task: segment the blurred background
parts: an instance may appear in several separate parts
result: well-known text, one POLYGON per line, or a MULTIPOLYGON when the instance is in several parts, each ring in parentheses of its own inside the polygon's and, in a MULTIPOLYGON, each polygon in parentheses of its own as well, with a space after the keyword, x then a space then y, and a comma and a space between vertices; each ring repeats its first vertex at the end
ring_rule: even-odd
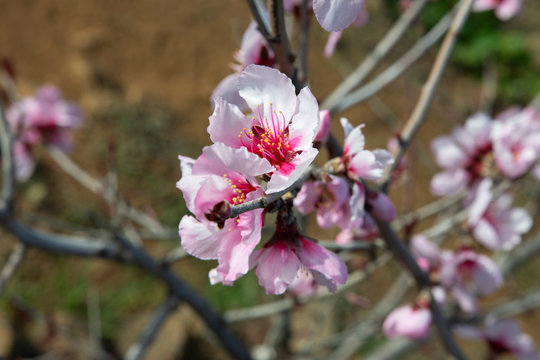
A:
MULTIPOLYGON (((209 0, 187 1, 157 0, 108 1, 28 0, 0 0, 0 58, 12 64, 20 96, 32 95, 41 84, 56 84, 68 101, 79 103, 84 112, 84 124, 76 133, 71 158, 96 178, 103 178, 111 166, 117 170, 120 195, 134 207, 141 209, 174 229, 187 210, 175 183, 180 177, 177 154, 198 157, 203 146, 211 144, 206 129, 211 109, 209 98, 218 82, 233 71, 229 68, 251 16, 244 0, 209 0)), ((55 256, 30 248, 24 262, 0 298, 0 353, 7 358, 34 358, 48 353, 51 359, 88 359, 89 324, 98 318, 98 327, 105 348, 113 354, 124 354, 150 318, 155 307, 167 297, 163 286, 139 271, 104 260, 92 260, 55 256)), ((497 91, 492 105, 495 114, 512 104, 527 105, 540 90, 540 2, 529 0, 524 3, 525 11, 503 24, 492 13, 474 14, 463 34, 412 153, 414 176, 391 193, 402 213, 434 199, 426 190, 431 177, 438 169, 429 151, 429 138, 448 132, 480 108, 484 100, 482 86, 487 76, 496 79, 497 91)), ((110 210, 104 201, 87 191, 69 177, 43 152, 35 175, 17 188, 19 220, 40 228, 68 233, 85 233, 110 219, 110 210)), ((312 18, 310 34, 309 80, 312 91, 320 101, 367 55, 399 15, 395 1, 367 1, 371 19, 364 28, 347 28, 332 59, 322 57, 327 34, 312 18)), ((367 148, 382 148, 402 126, 412 110, 436 52, 436 47, 389 87, 376 96, 344 113, 354 125, 366 123, 367 148)), ((187 307, 179 307, 152 348, 147 359, 222 359, 226 354, 204 334, 203 325, 187 307)), ((184 279, 202 292, 219 311, 277 299, 264 294, 252 272, 237 282, 234 287, 208 286, 207 271, 215 265, 188 257, 173 268, 184 279)), ((347 319, 347 309, 352 305, 342 295, 331 301, 298 310, 292 326, 297 346, 301 346, 315 324, 322 324, 316 337, 335 332, 347 319), (342 319, 323 319, 326 307, 343 307, 342 319)), ((455 1, 441 0, 430 4, 383 66, 389 64, 407 49, 448 10, 455 1)), ((540 267, 532 262, 513 275, 504 291, 515 296, 537 283, 540 267)), ((397 267, 376 275, 374 280, 352 289, 373 304, 398 271, 397 267)), ((234 329, 248 345, 260 344, 272 319, 264 319, 234 324, 234 329)), ((145 240, 145 246, 157 257, 178 246, 180 239, 163 240, 145 240)), ((533 312, 524 323, 525 331, 540 339, 540 313, 533 312)), ((16 240, 0 231, 0 263, 4 262, 16 240)), ((322 232, 308 223, 306 233, 331 238, 336 232, 322 232)), ((438 351, 438 345, 425 345, 421 356, 432 357, 438 351)), ((342 139, 339 121, 333 121, 333 132, 342 139)))

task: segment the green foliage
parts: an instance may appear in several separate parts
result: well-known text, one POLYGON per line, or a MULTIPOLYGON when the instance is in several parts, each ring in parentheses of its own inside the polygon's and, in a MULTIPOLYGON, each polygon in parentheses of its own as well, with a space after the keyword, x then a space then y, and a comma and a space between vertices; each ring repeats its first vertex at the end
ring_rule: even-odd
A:
MULTIPOLYGON (((496 67, 498 78, 498 95, 504 103, 527 103, 540 89, 540 75, 534 70, 529 50, 527 46, 523 32, 507 29, 512 26, 512 19, 507 23, 500 20, 496 17, 493 11, 488 11, 477 13, 471 13, 459 36, 459 40, 454 51, 453 60, 454 64, 475 77, 481 78, 484 67, 488 64, 496 67)), ((427 30, 434 26, 442 17, 452 9, 457 2, 456 0, 441 0, 427 4, 420 17, 421 22, 427 30)), ((398 11, 396 2, 390 1, 387 6, 394 12, 398 11)))

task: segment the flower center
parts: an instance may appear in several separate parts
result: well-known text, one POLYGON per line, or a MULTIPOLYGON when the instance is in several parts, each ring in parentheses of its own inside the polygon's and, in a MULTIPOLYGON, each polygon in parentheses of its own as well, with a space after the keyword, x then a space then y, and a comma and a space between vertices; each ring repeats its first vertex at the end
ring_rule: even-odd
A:
POLYGON ((235 180, 230 178, 226 173, 222 175, 232 191, 232 197, 228 200, 232 205, 236 205, 244 203, 246 199, 247 194, 255 190, 256 189, 252 185, 245 181, 242 181, 242 179, 237 179, 235 180))
POLYGON ((270 118, 262 113, 260 105, 257 108, 257 113, 253 113, 253 126, 248 131, 245 127, 238 136, 241 140, 242 144, 251 152, 262 158, 266 159, 275 167, 279 169, 284 163, 289 163, 295 157, 296 152, 290 149, 288 124, 283 113, 274 109, 272 103, 270 103, 270 118))

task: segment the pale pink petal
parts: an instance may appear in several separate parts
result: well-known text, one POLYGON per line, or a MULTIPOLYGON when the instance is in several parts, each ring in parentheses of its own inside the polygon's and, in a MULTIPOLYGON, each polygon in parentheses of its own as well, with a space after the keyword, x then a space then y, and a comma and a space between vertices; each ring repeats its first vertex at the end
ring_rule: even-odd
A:
POLYGON ((324 143, 327 141, 330 134, 331 126, 331 120, 330 111, 328 110, 321 110, 319 113, 320 122, 320 126, 316 136, 315 137, 314 142, 319 142, 324 143))
POLYGON ((444 137, 439 137, 433 140, 431 144, 432 151, 434 152, 436 160, 438 165, 445 168, 455 168, 465 166, 469 159, 467 155, 460 146, 458 146, 452 137, 446 136, 442 136, 444 137))
POLYGON ((493 195, 491 191, 492 184, 492 180, 488 178, 484 178, 478 185, 474 194, 474 198, 469 208, 469 223, 473 226, 477 223, 487 210, 490 203, 492 199, 493 195))
POLYGON ((250 65, 241 73, 238 85, 240 95, 247 103, 252 110, 256 113, 259 105, 262 114, 270 116, 274 110, 281 111, 286 119, 290 120, 295 112, 297 103, 297 99, 294 86, 289 78, 277 70, 264 66, 250 65))
POLYGON ((521 9, 522 4, 522 0, 502 0, 502 1, 498 7, 496 8, 495 12, 498 18, 502 20, 507 20, 509 19, 518 13, 521 9))
POLYGON ((293 184, 299 178, 312 162, 318 153, 318 150, 314 148, 311 148, 306 151, 304 151, 300 154, 296 155, 292 163, 294 167, 293 171, 289 173, 282 173, 279 171, 275 171, 267 185, 267 189, 266 193, 269 194, 281 191, 287 188, 293 184))
POLYGON ((256 272, 260 285, 264 287, 267 294, 282 294, 294 280, 300 268, 300 263, 294 252, 286 245, 281 241, 271 246, 254 252, 249 263, 257 262, 258 264, 256 272))
POLYGON ((519 234, 524 234, 528 232, 531 228, 533 224, 532 218, 526 209, 522 208, 514 208, 510 211, 508 221, 510 226, 513 231, 519 234))
POLYGON ((475 313, 478 308, 477 300, 473 293, 462 284, 457 284, 452 287, 452 292, 459 305, 464 312, 471 313, 475 313))
POLYGON ((459 191, 465 188, 466 185, 469 180, 469 175, 463 168, 459 168, 454 170, 441 172, 435 174, 431 181, 430 188, 432 193, 439 196, 448 195, 459 191))
POLYGON ((349 26, 354 22, 364 8, 364 0, 313 0, 313 9, 317 18, 317 19, 323 28, 328 31, 340 31, 349 26))
POLYGON ((239 137, 240 133, 246 128, 251 128, 251 121, 241 112, 237 106, 227 103, 224 99, 216 98, 214 101, 214 112, 209 118, 210 123, 207 130, 213 143, 220 142, 232 147, 238 148, 242 146, 241 140, 239 137))
POLYGON ((491 259, 483 255, 479 255, 477 261, 477 265, 475 270, 473 273, 473 282, 477 289, 479 293, 483 295, 487 295, 491 294, 501 287, 503 283, 503 277, 502 273, 500 269, 491 259))
POLYGON ((385 169, 381 163, 377 161, 375 154, 372 151, 364 150, 355 154, 351 160, 349 166, 349 170, 348 175, 355 179, 378 180, 383 176, 385 169))
MULTIPOLYGON (((346 136, 344 146, 344 154, 353 156, 359 152, 364 151, 365 143, 365 138, 362 132, 362 128, 366 125, 362 124, 350 130, 350 131, 346 136)), ((345 118, 342 118, 342 124, 346 132, 349 130, 348 128, 350 124, 348 122, 345 118), (345 119, 345 124, 343 123, 345 119)))
POLYGON ((236 106, 242 111, 247 111, 249 108, 247 104, 243 98, 239 94, 238 85, 239 73, 233 73, 224 78, 217 86, 214 90, 211 96, 211 103, 213 108, 215 108, 215 102, 217 98, 220 98, 227 102, 236 106))
POLYGON ((297 98, 298 100, 298 106, 295 114, 292 118, 289 128, 289 135, 290 143, 294 143, 294 148, 297 150, 302 150, 311 148, 316 135, 319 129, 320 123, 318 105, 317 101, 309 89, 310 88, 305 87, 300 92, 297 98))
MULTIPOLYGON (((347 138, 350 134, 354 128, 352 124, 349 122, 347 118, 342 118, 344 117, 340 118, 340 122, 344 130, 345 138, 347 138)), ((362 142, 362 148, 359 150, 363 150, 364 144, 365 142, 363 137, 363 135, 361 140, 362 142)), ((363 126, 365 125, 360 125, 363 126)))
POLYGON ((25 181, 29 179, 32 174, 34 170, 36 165, 32 155, 26 148, 23 144, 18 141, 15 141, 13 147, 13 154, 15 169, 15 176, 18 181, 25 181))
POLYGON ((185 215, 182 219, 179 225, 179 232, 182 246, 189 254, 205 260, 210 259, 217 259, 220 239, 216 225, 209 223, 202 223, 193 217, 185 215), (216 227, 215 231, 212 227, 216 227))
POLYGON ((306 215, 314 211, 315 209, 315 205, 318 201, 321 194, 319 185, 313 181, 305 181, 301 189, 293 201, 294 205, 301 214, 306 215))
POLYGON ((326 58, 330 58, 334 53, 338 42, 341 37, 342 33, 343 32, 339 31, 337 32, 330 32, 324 49, 324 55, 326 58))
POLYGON ((198 174, 228 174, 233 170, 248 176, 256 176, 271 172, 275 169, 272 166, 267 160, 249 152, 245 147, 239 148, 233 148, 221 143, 217 143, 203 149, 203 154, 196 163, 194 170, 198 174))
POLYGON ((473 7, 472 10, 475 11, 479 11, 477 12, 491 10, 495 8, 500 0, 477 0, 473 3, 473 7))
POLYGON ((431 241, 424 235, 419 234, 412 237, 410 245, 411 250, 415 256, 427 259, 431 263, 429 264, 435 265, 439 263, 441 258, 441 253, 439 247, 435 243, 431 241))
POLYGON ((331 292, 337 289, 336 285, 343 284, 347 281, 348 276, 347 267, 341 258, 334 253, 322 247, 311 241, 301 238, 302 247, 298 255, 302 264, 308 268, 316 271, 326 278, 329 282, 325 284, 331 292))
POLYGON ((413 340, 420 340, 427 336, 431 323, 431 313, 429 309, 421 308, 414 309, 411 305, 407 305, 395 309, 388 315, 383 324, 383 332, 386 337, 392 338, 400 336, 404 336, 413 340))

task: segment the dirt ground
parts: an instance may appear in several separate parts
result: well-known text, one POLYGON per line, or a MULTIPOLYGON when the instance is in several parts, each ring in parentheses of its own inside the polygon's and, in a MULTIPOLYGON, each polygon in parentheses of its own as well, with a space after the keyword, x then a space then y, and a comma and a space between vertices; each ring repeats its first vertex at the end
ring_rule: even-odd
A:
MULTIPOLYGON (((21 95, 31 94, 40 84, 53 83, 60 88, 67 99, 81 104, 86 117, 84 125, 76 134, 76 146, 72 157, 93 174, 103 174, 106 168, 107 148, 123 129, 131 130, 130 118, 119 124, 110 122, 106 116, 111 108, 136 108, 144 104, 151 104, 164 120, 155 126, 136 128, 137 141, 144 142, 150 131, 162 132, 151 139, 156 143, 148 150, 140 143, 132 144, 123 157, 133 159, 133 166, 125 168, 123 194, 136 206, 153 209, 169 226, 175 226, 183 211, 170 203, 181 202, 181 195, 173 186, 180 176, 176 155, 180 153, 196 157, 203 146, 210 143, 206 130, 211 112, 209 97, 218 82, 232 71, 228 66, 249 21, 249 12, 245 2, 237 0, 201 0, 193 1, 153 0, 81 1, 59 0, 0 0, 0 58, 9 58, 16 70, 18 87, 21 95)), ((419 155, 415 169, 419 175, 412 186, 412 191, 392 194, 400 208, 405 209, 425 203, 433 198, 425 190, 436 167, 427 151, 429 139, 435 134, 445 133, 478 108, 480 94, 480 83, 454 68, 450 68, 442 80, 441 88, 428 114, 428 121, 418 134, 421 140, 416 148, 419 155)), ((368 52, 382 36, 390 23, 388 18, 377 13, 381 4, 370 2, 371 20, 365 28, 346 30, 335 57, 326 60, 321 54, 327 35, 315 22, 311 30, 312 45, 310 49, 310 87, 317 98, 323 99, 333 88, 368 52)), ((435 51, 430 51, 425 59, 411 69, 392 86, 381 92, 375 102, 370 101, 344 113, 354 124, 366 123, 367 148, 385 147, 387 141, 409 115, 419 94, 435 51), (380 121, 373 110, 386 105, 395 116, 391 125, 380 121)), ((38 185, 47 188, 37 204, 24 205, 23 209, 44 213, 53 208, 63 214, 77 212, 72 203, 81 202, 97 211, 108 211, 100 201, 81 194, 74 182, 61 177, 59 170, 45 170, 38 185)), ((82 267, 92 272, 93 279, 113 286, 118 279, 107 279, 111 268, 100 263, 82 267)), ((196 274, 186 265, 180 269, 197 286, 206 281, 206 275, 196 274)), ((34 254, 32 258, 39 258, 37 268, 44 269, 50 262, 57 263, 62 261, 34 254)), ((414 31, 399 46, 393 57, 410 46, 414 31)), ((247 325, 243 332, 247 338, 251 329, 258 335, 260 325, 247 325)), ((26 200, 35 194, 36 186, 22 189, 26 200)), ((186 340, 172 322, 169 333, 186 340)), ((540 36, 537 30, 528 41, 537 45, 540 36)), ((339 123, 335 120, 333 128, 338 137, 342 137, 339 123)), ((183 310, 177 316, 182 319, 193 319, 183 310)), ((134 322, 147 315, 148 310, 136 314, 134 322)), ((28 274, 43 273, 30 267, 24 271, 28 274)), ((10 336, 0 334, 0 344, 10 336)), ((534 15, 524 14, 523 19, 529 19, 534 15)), ((7 255, 9 246, 0 252, 7 255)), ((7 321, 0 316, 0 323, 7 321)))

